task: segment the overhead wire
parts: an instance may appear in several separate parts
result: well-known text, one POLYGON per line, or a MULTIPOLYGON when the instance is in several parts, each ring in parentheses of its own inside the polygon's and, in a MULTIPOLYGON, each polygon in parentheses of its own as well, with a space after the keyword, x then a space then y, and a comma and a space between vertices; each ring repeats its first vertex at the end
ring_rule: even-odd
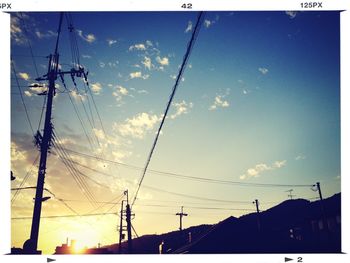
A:
POLYGON ((173 99, 180 81, 186 65, 194 44, 202 23, 203 12, 200 12, 197 18, 197 21, 189 43, 188 43, 186 52, 183 58, 182 64, 179 71, 168 102, 157 132, 149 154, 144 168, 141 175, 141 178, 137 187, 131 206, 133 206, 137 199, 137 196, 145 176, 154 151, 161 132, 163 126, 169 110, 173 99))
POLYGON ((11 60, 13 74, 14 74, 17 85, 20 95, 23 107, 24 107, 26 118, 28 122, 30 128, 32 132, 33 135, 34 133, 33 127, 32 125, 27 108, 27 107, 24 100, 23 96, 22 91, 19 86, 19 81, 17 75, 17 71, 16 73, 15 66, 13 60, 11 60))
POLYGON ((71 159, 68 153, 64 151, 61 147, 60 139, 59 138, 55 132, 53 132, 53 138, 54 136, 53 145, 58 151, 60 158, 63 162, 67 169, 70 173, 75 181, 82 192, 91 203, 92 206, 95 206, 95 203, 96 199, 89 187, 81 177, 79 170, 75 168, 73 164, 68 160, 72 160, 71 159))
MULTIPOLYGON (((40 154, 41 153, 38 153, 32 164, 28 170, 26 174, 23 179, 18 188, 22 188, 28 179, 30 174, 31 174, 33 168, 37 162, 39 158, 40 154)), ((14 194, 11 200, 11 204, 12 206, 15 201, 18 195, 21 190, 22 189, 18 189, 14 194)))
MULTIPOLYGON (((148 172, 153 173, 164 176, 174 177, 183 179, 190 180, 205 182, 209 183, 226 184, 241 186, 262 187, 311 187, 313 184, 282 184, 264 183, 260 183, 244 182, 225 180, 221 180, 209 178, 193 176, 186 175, 162 171, 152 169, 148 169, 148 172)), ((144 169, 138 166, 137 166, 124 163, 98 157, 72 150, 72 149, 65 148, 65 150, 73 154, 88 158, 93 158, 93 159, 105 162, 112 163, 128 168, 139 170, 144 169)))

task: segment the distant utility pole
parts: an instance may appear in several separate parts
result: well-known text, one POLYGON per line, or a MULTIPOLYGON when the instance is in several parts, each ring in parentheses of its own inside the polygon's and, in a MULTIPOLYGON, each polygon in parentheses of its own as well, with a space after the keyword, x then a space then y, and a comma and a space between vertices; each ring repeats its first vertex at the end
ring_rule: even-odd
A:
POLYGON ((123 209, 124 205, 124 201, 126 200, 122 200, 121 204, 120 217, 119 234, 119 243, 118 252, 120 255, 121 251, 121 243, 124 238, 125 235, 123 233, 124 230, 123 225, 124 211, 123 209))
POLYGON ((259 206, 259 202, 258 199, 254 199, 256 200, 252 202, 256 205, 257 215, 257 221, 258 231, 262 230, 261 229, 260 214, 259 206))
POLYGON ((290 190, 285 191, 288 192, 289 192, 288 196, 288 198, 289 196, 292 201, 294 196, 296 196, 292 194, 293 190, 294 189, 290 189, 290 190))
POLYGON ((180 225, 179 230, 182 231, 182 217, 184 216, 188 216, 188 214, 187 213, 183 213, 183 206, 181 206, 181 212, 180 213, 176 213, 176 215, 180 217, 180 225))
POLYGON ((128 190, 124 191, 124 193, 126 197, 126 199, 122 201, 120 215, 120 219, 119 238, 119 245, 118 252, 120 253, 122 252, 121 243, 125 236, 126 235, 122 233, 126 230, 127 232, 128 242, 128 253, 131 254, 133 250, 132 243, 132 232, 131 217, 135 215, 131 213, 131 208, 129 204, 128 194, 128 190), (123 220, 125 217, 126 225, 126 229, 123 226, 123 220), (126 202, 126 207, 124 211, 124 208, 124 202, 126 202))
POLYGON ((320 184, 321 183, 317 182, 316 185, 319 195, 321 208, 322 212, 322 214, 324 226, 327 232, 329 232, 329 230, 328 226, 326 213, 324 205, 324 202, 321 190, 320 184))

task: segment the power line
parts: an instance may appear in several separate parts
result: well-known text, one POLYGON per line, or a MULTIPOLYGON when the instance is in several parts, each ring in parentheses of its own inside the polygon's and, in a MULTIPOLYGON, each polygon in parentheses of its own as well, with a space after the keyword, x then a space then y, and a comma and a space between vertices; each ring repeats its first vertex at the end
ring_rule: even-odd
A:
POLYGON ((23 24, 24 33, 25 33, 28 46, 30 50, 31 57, 33 62, 34 68, 37 75, 38 78, 39 76, 38 70, 37 66, 34 56, 33 52, 32 47, 29 40, 29 35, 27 29, 26 23, 24 18, 23 17, 22 13, 19 13, 21 17, 21 20, 23 24))
MULTIPOLYGON (((162 171, 150 169, 148 169, 148 172, 154 173, 159 175, 164 176, 174 177, 182 179, 192 180, 210 183, 225 184, 235 185, 240 186, 265 187, 311 187, 313 184, 283 184, 261 183, 248 183, 236 181, 222 180, 208 178, 192 176, 162 171)), ((133 165, 123 163, 94 156, 84 153, 79 152, 66 148, 63 149, 74 154, 88 158, 92 158, 101 161, 115 164, 120 165, 124 167, 133 169, 138 170, 142 170, 143 168, 133 165)), ((85 167, 89 170, 91 168, 85 167)))
MULTIPOLYGON (((40 217, 43 218, 48 218, 46 219, 53 218, 61 218, 78 217, 85 217, 92 216, 109 215, 117 215, 116 211, 115 213, 103 213, 85 214, 78 214, 60 215, 42 216, 40 217)), ((32 217, 14 217, 10 219, 13 220, 21 220, 32 219, 32 217)))
POLYGON ((20 88, 19 82, 13 61, 12 59, 11 61, 13 73, 14 74, 18 89, 19 90, 21 99, 25 112, 28 123, 32 132, 33 135, 34 133, 34 132, 31 121, 30 120, 27 108, 25 103, 24 100, 21 89, 20 88))
MULTIPOLYGON (((22 188, 23 186, 26 182, 29 177, 30 174, 32 170, 35 165, 35 164, 38 160, 40 154, 38 154, 32 164, 30 168, 27 172, 21 183, 18 188, 22 188)), ((22 189, 18 189, 14 194, 14 195, 11 201, 11 204, 12 206, 15 201, 18 195, 21 190, 22 189)))
POLYGON ((54 132, 53 131, 53 135, 55 139, 54 141, 53 139, 53 144, 58 151, 60 158, 63 162, 72 176, 75 181, 82 192, 87 198, 91 203, 94 207, 94 203, 96 200, 93 194, 88 186, 81 177, 78 170, 77 170, 69 160, 71 160, 70 155, 63 150, 60 145, 60 140, 54 132))
POLYGON ((183 73, 187 62, 194 44, 197 36, 199 32, 203 15, 203 12, 200 12, 197 19, 196 25, 189 43, 188 44, 186 52, 183 58, 183 61, 181 66, 174 86, 170 96, 164 113, 154 141, 152 146, 144 168, 133 200, 131 206, 133 206, 137 198, 138 193, 141 186, 146 173, 154 151, 162 128, 164 123, 170 107, 183 73))

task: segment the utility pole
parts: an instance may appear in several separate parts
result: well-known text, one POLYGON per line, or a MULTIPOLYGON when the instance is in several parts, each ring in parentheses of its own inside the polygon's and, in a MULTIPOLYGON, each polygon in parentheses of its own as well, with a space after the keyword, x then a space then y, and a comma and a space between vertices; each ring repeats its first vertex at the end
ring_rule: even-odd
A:
POLYGON ((79 70, 71 69, 70 71, 62 72, 59 68, 59 55, 58 50, 63 18, 63 13, 60 13, 58 30, 57 31, 57 36, 54 54, 49 55, 48 73, 42 77, 36 79, 36 81, 48 81, 48 91, 42 94, 47 93, 47 100, 45 118, 43 136, 38 130, 35 136, 35 142, 40 150, 40 159, 38 173, 36 192, 34 201, 34 205, 30 237, 24 244, 23 247, 24 253, 29 254, 41 254, 41 251, 37 251, 38 242, 40 221, 42 204, 48 198, 43 198, 43 193, 45 180, 48 152, 51 146, 52 135, 53 129, 53 125, 51 121, 53 98, 55 95, 55 81, 59 75, 62 79, 65 74, 68 74, 72 76, 80 76, 85 73, 83 68, 79 67, 79 70))
POLYGON ((122 200, 120 214, 120 218, 119 239, 119 245, 118 252, 122 254, 122 241, 126 235, 122 233, 126 230, 127 234, 128 239, 127 248, 128 253, 131 254, 133 250, 132 243, 132 232, 131 217, 135 215, 131 212, 131 208, 129 204, 128 194, 128 190, 124 190, 124 195, 126 196, 125 200, 122 200), (125 217, 126 225, 126 229, 123 225, 123 221, 125 217), (126 206, 124 211, 124 202, 126 202, 126 206))
POLYGON ((121 243, 124 238, 123 229, 124 231, 123 226, 124 211, 123 209, 124 205, 124 201, 123 199, 121 203, 120 218, 119 235, 119 242, 118 253, 121 254, 121 243))
POLYGON ((256 205, 257 215, 257 221, 258 231, 261 231, 261 227, 260 216, 259 203, 258 199, 255 199, 255 201, 253 201, 253 205, 254 204, 256 205))
POLYGON ((294 196, 296 196, 292 194, 293 190, 294 189, 290 189, 290 190, 285 191, 288 192, 289 192, 288 196, 288 198, 289 196, 292 201, 294 196))
POLYGON ((188 214, 187 213, 183 213, 183 206, 181 206, 181 212, 180 213, 176 213, 176 215, 180 217, 180 225, 179 230, 182 231, 182 217, 184 216, 188 216, 188 214))
POLYGON ((323 220, 324 224, 324 226, 327 232, 330 234, 327 221, 326 213, 324 205, 324 202, 321 190, 320 184, 318 181, 316 184, 319 195, 321 207, 323 220))
POLYGON ((132 246, 132 240, 131 223, 131 209, 129 203, 127 203, 126 208, 126 218, 127 226, 128 242, 128 254, 131 254, 133 249, 132 246))

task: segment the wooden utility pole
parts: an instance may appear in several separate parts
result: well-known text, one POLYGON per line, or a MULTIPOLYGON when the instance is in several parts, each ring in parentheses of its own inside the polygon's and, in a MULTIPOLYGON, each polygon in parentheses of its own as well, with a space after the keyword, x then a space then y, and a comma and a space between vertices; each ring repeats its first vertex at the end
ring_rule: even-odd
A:
POLYGON ((119 242, 118 253, 121 254, 121 243, 124 238, 123 229, 124 231, 123 226, 124 210, 123 211, 124 203, 125 200, 122 200, 121 204, 120 217, 119 235, 119 242))
POLYGON ((42 77, 36 79, 36 81, 48 81, 48 90, 42 94, 47 94, 47 100, 43 136, 38 130, 35 136, 35 142, 38 147, 39 145, 40 153, 40 157, 37 182, 32 221, 30 237, 24 244, 23 247, 24 253, 29 254, 41 254, 41 251, 37 251, 38 243, 40 222, 41 214, 42 202, 48 199, 43 197, 43 194, 45 179, 47 164, 48 152, 51 146, 52 135, 53 131, 53 125, 51 121, 52 112, 53 98, 55 95, 55 81, 59 75, 63 80, 63 76, 67 74, 74 78, 74 76, 80 77, 84 74, 85 75, 84 68, 81 67, 77 70, 73 68, 69 71, 61 71, 59 68, 59 55, 58 50, 63 18, 63 13, 60 13, 56 43, 54 53, 49 56, 48 73, 42 77))
POLYGON ((179 230, 182 231, 182 217, 184 216, 188 216, 188 214, 187 213, 183 213, 183 206, 181 206, 181 212, 180 213, 176 213, 176 215, 180 217, 180 225, 179 230))
POLYGON ((258 231, 261 231, 261 227, 260 216, 259 203, 258 199, 254 199, 256 200, 252 202, 256 205, 257 215, 257 223, 258 231))
POLYGON ((44 128, 44 131, 42 137, 39 131, 35 137, 37 143, 40 147, 40 159, 38 173, 37 183, 31 229, 30 238, 24 243, 23 248, 25 253, 32 254, 41 254, 41 252, 37 250, 39 230, 44 186, 46 170, 47 156, 48 151, 51 143, 52 133, 52 128, 53 128, 51 120, 53 98, 55 94, 55 81, 57 78, 59 61, 58 46, 62 23, 63 13, 61 13, 59 20, 58 32, 54 54, 49 56, 49 60, 48 71, 46 75, 42 78, 36 79, 38 81, 42 81, 47 80, 48 84, 47 99, 44 128))
POLYGON ((316 184, 319 195, 321 208, 322 212, 322 214, 324 226, 327 232, 329 232, 328 224, 327 219, 326 213, 324 205, 324 202, 321 190, 320 184, 318 181, 316 184))

